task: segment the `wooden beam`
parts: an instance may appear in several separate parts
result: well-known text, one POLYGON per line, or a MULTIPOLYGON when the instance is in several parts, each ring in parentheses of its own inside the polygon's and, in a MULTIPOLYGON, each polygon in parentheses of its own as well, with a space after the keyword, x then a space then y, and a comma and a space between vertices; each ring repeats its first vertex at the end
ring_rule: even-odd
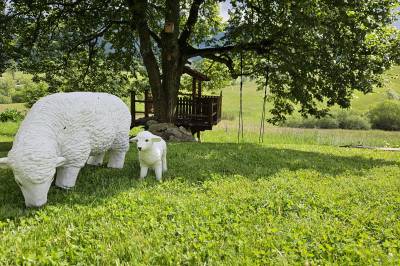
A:
POLYGON ((198 98, 201 98, 202 94, 202 81, 200 80, 198 80, 198 98))
POLYGON ((135 117, 136 112, 135 103, 136 105, 135 99, 135 95, 136 95, 135 91, 131 91, 131 96, 130 94, 131 100, 130 98, 131 107, 130 105, 131 109, 131 128, 133 128, 135 124, 136 116, 135 117))
POLYGON ((196 107, 196 83, 197 81, 195 77, 193 77, 192 80, 192 113, 193 115, 196 111, 195 109, 196 107))
POLYGON ((149 117, 149 108, 148 103, 149 105, 148 100, 148 90, 145 90, 144 94, 145 98, 145 106, 144 110, 145 118, 149 117))

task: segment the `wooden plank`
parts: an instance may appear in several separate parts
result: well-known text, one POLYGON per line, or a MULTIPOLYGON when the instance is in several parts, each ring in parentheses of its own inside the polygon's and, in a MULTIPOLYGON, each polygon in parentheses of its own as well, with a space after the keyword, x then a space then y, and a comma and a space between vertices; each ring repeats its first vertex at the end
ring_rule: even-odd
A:
POLYGON ((366 149, 370 149, 386 151, 393 151, 400 152, 400 148, 386 147, 367 146, 361 145, 343 145, 338 147, 351 148, 355 148, 366 149))
POLYGON ((135 99, 136 95, 135 91, 131 91, 131 100, 130 98, 131 102, 131 127, 132 129, 135 125, 136 115, 136 103, 135 99))

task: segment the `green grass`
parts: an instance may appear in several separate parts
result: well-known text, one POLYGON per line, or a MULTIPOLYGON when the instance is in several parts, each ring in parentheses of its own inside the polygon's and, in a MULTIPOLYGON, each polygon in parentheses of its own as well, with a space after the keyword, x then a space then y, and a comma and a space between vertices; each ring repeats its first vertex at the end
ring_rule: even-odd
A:
POLYGON ((15 109, 19 111, 24 112, 27 110, 24 103, 14 103, 10 104, 0 104, 0 113, 6 110, 7 109, 15 109))
MULTIPOLYGON (((261 264, 374 264, 395 265, 400 263, 400 167, 400 160, 397 153, 341 148, 317 144, 314 137, 307 137, 307 133, 269 132, 265 144, 250 143, 234 144, 236 133, 219 130, 203 135, 206 143, 181 143, 169 144, 169 170, 163 183, 156 183, 153 173, 144 181, 137 181, 139 167, 136 150, 132 148, 128 154, 125 169, 113 170, 102 167, 84 167, 75 188, 67 192, 51 187, 48 205, 38 210, 24 209, 22 196, 10 170, 0 168, 0 264, 120 264, 124 263, 149 265, 202 264, 248 265, 261 264)), ((246 141, 252 142, 256 136, 248 133, 246 141)), ((0 155, 6 156, 6 147, 0 155)))

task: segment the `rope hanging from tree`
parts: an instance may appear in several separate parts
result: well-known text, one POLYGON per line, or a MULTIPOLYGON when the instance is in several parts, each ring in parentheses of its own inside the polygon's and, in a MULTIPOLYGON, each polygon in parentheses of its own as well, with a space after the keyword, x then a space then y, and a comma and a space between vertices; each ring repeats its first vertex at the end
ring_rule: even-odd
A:
POLYGON ((240 67, 241 71, 240 76, 240 103, 239 116, 238 133, 237 138, 239 144, 240 141, 240 136, 241 138, 242 142, 244 137, 243 128, 243 55, 241 52, 240 57, 240 67))
POLYGON ((269 81, 269 70, 268 61, 267 63, 265 81, 264 91, 263 106, 261 119, 260 124, 259 139, 259 143, 263 143, 264 141, 265 126, 266 108, 267 92, 269 81))

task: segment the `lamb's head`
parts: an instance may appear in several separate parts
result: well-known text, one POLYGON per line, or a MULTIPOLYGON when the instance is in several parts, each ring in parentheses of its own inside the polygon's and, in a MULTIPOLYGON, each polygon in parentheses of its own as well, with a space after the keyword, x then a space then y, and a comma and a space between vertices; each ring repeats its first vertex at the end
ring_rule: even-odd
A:
POLYGON ((47 194, 54 177, 56 171, 56 167, 61 166, 66 160, 62 157, 55 157, 45 153, 37 154, 16 152, 12 150, 9 153, 7 158, 0 158, 0 165, 8 165, 13 171, 16 182, 20 187, 24 197, 26 206, 29 207, 39 207, 43 205, 47 202, 47 194))
POLYGON ((136 142, 137 144, 137 149, 140 151, 145 151, 151 149, 151 148, 155 142, 160 142, 162 139, 158 136, 155 135, 150 132, 146 131, 142 131, 135 137, 131 139, 130 138, 130 142, 136 142))

